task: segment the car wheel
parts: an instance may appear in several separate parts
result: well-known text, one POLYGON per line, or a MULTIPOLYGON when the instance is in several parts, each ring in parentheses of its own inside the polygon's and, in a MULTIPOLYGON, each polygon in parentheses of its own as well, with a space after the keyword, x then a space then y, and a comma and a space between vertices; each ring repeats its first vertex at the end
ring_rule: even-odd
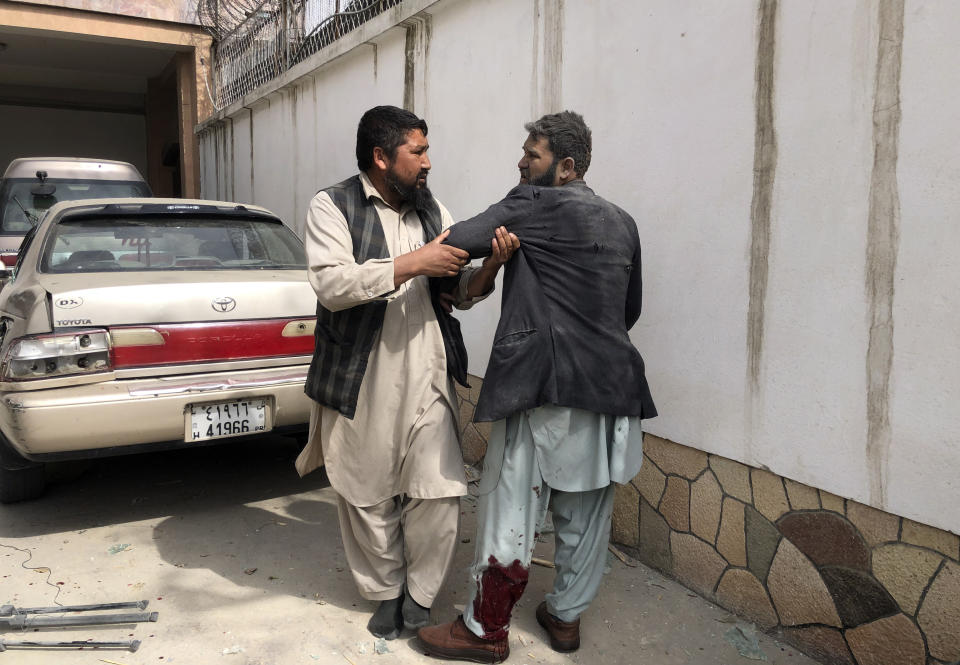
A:
POLYGON ((27 460, 15 452, 4 442, 0 440, 0 503, 11 503, 36 498, 42 495, 46 484, 45 465, 27 460))

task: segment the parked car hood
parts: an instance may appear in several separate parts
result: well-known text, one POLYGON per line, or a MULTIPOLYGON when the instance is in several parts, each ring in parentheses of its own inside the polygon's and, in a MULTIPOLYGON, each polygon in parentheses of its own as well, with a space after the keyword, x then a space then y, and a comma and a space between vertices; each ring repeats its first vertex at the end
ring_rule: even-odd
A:
POLYGON ((218 271, 215 275, 204 271, 188 271, 140 273, 37 274, 37 282, 50 294, 54 328, 87 325, 121 325, 132 324, 280 318, 287 317, 309 317, 315 315, 316 297, 306 278, 305 272, 285 270, 263 271, 218 271))

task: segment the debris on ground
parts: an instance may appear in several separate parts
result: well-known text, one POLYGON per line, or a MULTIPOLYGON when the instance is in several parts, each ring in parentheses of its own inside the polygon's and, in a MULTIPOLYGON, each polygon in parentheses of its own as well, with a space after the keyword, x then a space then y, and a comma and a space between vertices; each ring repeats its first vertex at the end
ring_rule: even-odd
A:
POLYGON ((391 653, 386 641, 384 638, 380 638, 375 641, 374 646, 374 650, 376 654, 381 655, 387 653, 391 653))
POLYGON ((257 571, 257 567, 253 567, 249 568, 243 570, 244 574, 248 575, 252 575, 253 574, 257 571))
POLYGON ((610 543, 608 546, 609 551, 615 555, 621 562, 630 567, 637 567, 640 563, 635 559, 619 549, 614 544, 610 543))
POLYGON ((255 533, 260 533, 265 527, 274 525, 282 527, 288 526, 286 522, 276 520, 272 520, 265 523, 255 529, 255 533))
POLYGON ((232 647, 226 648, 222 650, 222 655, 229 655, 238 654, 244 652, 244 648, 239 645, 233 645, 232 647))
POLYGON ((767 657, 761 649, 755 628, 752 624, 746 625, 738 623, 724 634, 726 641, 735 647, 742 657, 754 660, 766 661, 767 657))
POLYGON ((128 543, 124 543, 122 544, 115 544, 109 547, 107 551, 111 554, 115 554, 132 549, 132 545, 128 543))

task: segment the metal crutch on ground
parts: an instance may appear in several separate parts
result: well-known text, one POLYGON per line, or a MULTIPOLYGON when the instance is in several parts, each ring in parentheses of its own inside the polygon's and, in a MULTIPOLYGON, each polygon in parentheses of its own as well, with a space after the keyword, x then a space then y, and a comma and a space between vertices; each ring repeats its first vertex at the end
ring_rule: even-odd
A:
POLYGON ((41 614, 75 612, 108 610, 115 609, 144 609, 149 605, 149 600, 142 600, 132 602, 106 603, 83 605, 28 608, 18 608, 11 605, 4 605, 0 606, 0 617, 10 616, 20 614, 41 614))
POLYGON ((104 641, 77 641, 47 642, 33 641, 11 642, 0 640, 0 653, 10 649, 21 649, 25 650, 36 649, 76 649, 80 650, 87 649, 95 650, 104 649, 123 649, 135 653, 141 644, 140 640, 110 642, 104 641))
POLYGON ((50 617, 37 615, 71 612, 86 612, 100 610, 133 608, 144 609, 149 601, 143 600, 134 602, 33 608, 17 608, 11 605, 0 606, 0 631, 5 627, 15 629, 96 625, 124 624, 142 622, 157 622, 158 612, 103 614, 69 617, 50 617))

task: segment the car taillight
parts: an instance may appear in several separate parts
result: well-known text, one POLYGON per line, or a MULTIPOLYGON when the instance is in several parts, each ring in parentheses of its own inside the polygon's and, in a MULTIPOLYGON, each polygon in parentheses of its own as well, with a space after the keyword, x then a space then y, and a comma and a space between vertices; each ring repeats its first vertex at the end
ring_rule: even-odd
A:
POLYGON ((112 344, 112 364, 116 369, 124 368, 189 363, 255 359, 262 358, 307 355, 313 352, 315 319, 272 319, 266 320, 112 327, 109 332, 112 344))
POLYGON ((3 253, 0 253, 0 262, 7 268, 13 268, 16 264, 18 254, 14 252, 7 252, 3 253))
POLYGON ((88 329, 62 333, 28 336, 18 339, 11 344, 2 361, 2 381, 19 381, 58 377, 68 375, 96 373, 110 370, 110 339, 107 331, 100 329, 88 329))

